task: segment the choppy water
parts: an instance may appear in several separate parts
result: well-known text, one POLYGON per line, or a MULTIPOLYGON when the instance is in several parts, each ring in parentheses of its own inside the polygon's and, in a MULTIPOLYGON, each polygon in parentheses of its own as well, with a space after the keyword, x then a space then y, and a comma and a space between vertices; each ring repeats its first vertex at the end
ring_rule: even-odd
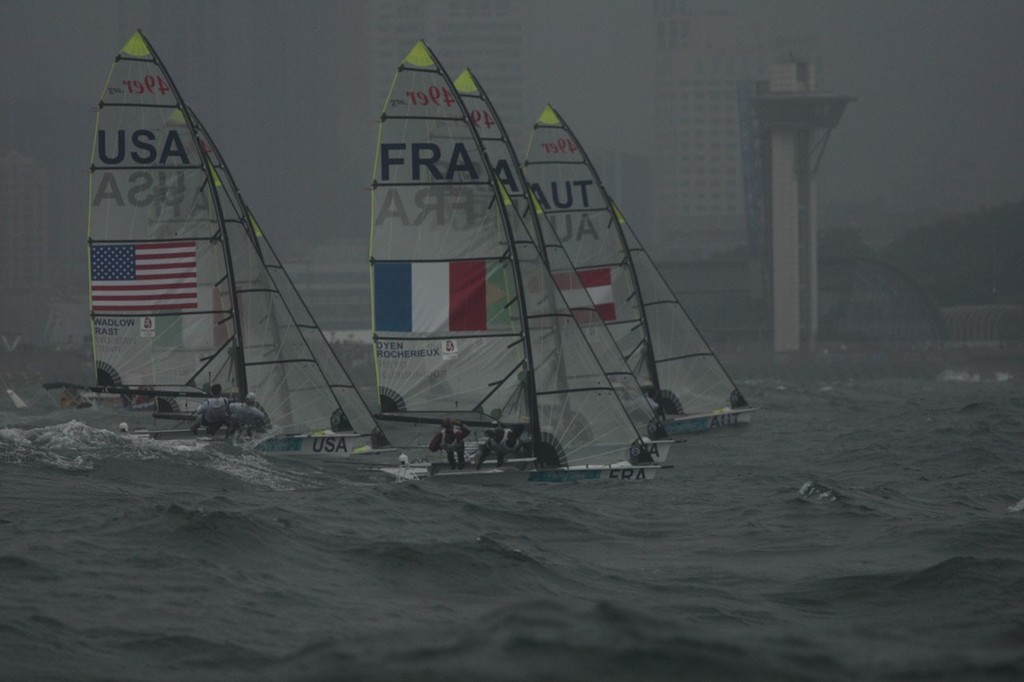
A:
POLYGON ((0 678, 91 679, 661 680, 701 679, 1022 679, 1024 665, 1024 383, 944 380, 798 385, 751 381, 742 390, 761 409, 751 427, 692 437, 673 452, 676 468, 649 482, 487 487, 354 480, 334 467, 317 467, 182 443, 136 442, 104 429, 120 418, 110 412, 0 411, 0 678))

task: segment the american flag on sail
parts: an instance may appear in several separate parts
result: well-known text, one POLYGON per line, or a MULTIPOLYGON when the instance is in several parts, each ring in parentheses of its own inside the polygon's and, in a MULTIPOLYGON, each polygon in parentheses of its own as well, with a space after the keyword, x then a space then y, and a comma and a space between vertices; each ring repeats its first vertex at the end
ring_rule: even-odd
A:
POLYGON ((142 242, 92 245, 90 249, 92 310, 99 313, 141 313, 153 311, 197 309, 196 241, 176 241, 172 242, 142 242))

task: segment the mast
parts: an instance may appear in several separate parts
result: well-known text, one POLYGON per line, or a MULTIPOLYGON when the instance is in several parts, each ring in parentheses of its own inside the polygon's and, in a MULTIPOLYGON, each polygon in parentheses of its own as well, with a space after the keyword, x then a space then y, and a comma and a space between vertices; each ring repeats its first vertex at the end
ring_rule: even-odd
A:
MULTIPOLYGON (((248 392, 248 386, 244 353, 244 341, 239 317, 240 311, 229 241, 224 225, 225 219, 219 196, 213 190, 215 178, 210 161, 197 136, 193 117, 171 76, 151 43, 139 29, 137 32, 144 42, 153 59, 166 78, 182 111, 190 137, 201 160, 208 185, 211 190, 209 193, 217 216, 218 232, 222 244, 230 298, 232 307, 231 315, 234 323, 234 356, 235 370, 240 396, 244 397, 248 392)), ((118 54, 115 60, 121 60, 122 56, 118 54)))
MULTIPOLYGON (((247 360, 255 365, 274 365, 280 373, 278 386, 283 386, 284 390, 274 390, 281 402, 281 414, 297 419, 296 414, 305 411, 301 398, 295 406, 294 394, 307 390, 326 390, 332 428, 336 414, 344 415, 348 428, 372 432, 379 429, 357 388, 327 339, 312 313, 244 199, 225 158, 195 112, 189 109, 192 120, 208 148, 212 173, 224 192, 226 202, 232 210, 230 217, 225 216, 225 224, 241 231, 235 237, 236 255, 244 265, 248 258, 258 261, 256 280, 248 287, 236 281, 238 295, 254 296, 259 299, 268 294, 268 313, 272 321, 264 344, 268 343, 276 350, 273 358, 261 360, 253 360, 253 353, 247 354, 247 360), (299 380, 286 369, 295 363, 309 363, 319 381, 309 376, 305 381, 299 380), (298 330, 298 335, 289 335, 289 330, 298 330)), ((255 381, 264 380, 255 390, 261 394, 268 381, 265 374, 257 373, 255 381)), ((246 378, 249 388, 253 388, 254 381, 249 379, 247 366, 246 378)), ((312 428, 308 417, 297 420, 312 428)), ((249 336, 249 342, 259 345, 259 340, 249 336)))
MULTIPOLYGON (((515 237, 512 232, 508 209, 512 203, 502 183, 496 176, 489 156, 462 98, 456 95, 455 99, 477 148, 484 161, 485 171, 492 187, 500 202, 498 207, 507 241, 515 278, 517 307, 522 321, 520 334, 524 347, 527 398, 530 415, 531 440, 537 447, 541 442, 540 417, 534 371, 535 366, 529 328, 529 318, 525 300, 523 283, 515 237)), ((458 91, 449 75, 427 44, 420 41, 419 45, 426 51, 435 67, 453 93, 458 91)), ((399 68, 407 68, 404 63, 399 68)))
MULTIPOLYGON (((471 119, 486 149, 493 144, 494 157, 489 160, 497 178, 511 196, 517 223, 527 229, 545 267, 555 278, 556 286, 551 301, 552 313, 557 306, 555 299, 566 301, 558 277, 569 278, 568 286, 580 281, 579 274, 568 258, 556 234, 545 235, 542 221, 547 225, 547 218, 529 185, 503 122, 485 90, 470 69, 466 68, 454 82, 461 96, 466 99, 471 119), (561 257, 552 259, 552 254, 561 257)), ((657 417, 648 404, 636 379, 630 371, 617 345, 602 321, 586 326, 577 315, 582 311, 596 319, 599 315, 589 294, 585 294, 587 305, 571 306, 565 302, 576 320, 575 324, 582 331, 603 372, 610 379, 614 374, 621 383, 613 385, 620 402, 637 427, 651 433, 658 433, 657 417)), ((558 370, 563 382, 568 383, 564 366, 559 366, 558 370)))

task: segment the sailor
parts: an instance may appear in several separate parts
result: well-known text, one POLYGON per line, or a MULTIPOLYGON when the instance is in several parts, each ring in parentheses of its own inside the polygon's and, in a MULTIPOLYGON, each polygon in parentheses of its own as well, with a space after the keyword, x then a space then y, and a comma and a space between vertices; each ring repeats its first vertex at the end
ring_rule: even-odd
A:
POLYGON ((510 428, 506 428, 495 422, 492 429, 486 432, 487 439, 480 447, 476 462, 476 469, 480 469, 483 463, 492 452, 497 455, 496 467, 501 467, 504 463, 506 457, 518 454, 523 446, 522 437, 525 427, 519 423, 510 428))
POLYGON ((657 392, 654 387, 649 385, 642 388, 648 405, 658 419, 664 419, 666 415, 664 408, 657 397, 657 392))
POLYGON ((251 436, 253 432, 265 431, 269 421, 266 414, 260 409, 256 402, 256 393, 250 392, 246 395, 244 403, 236 402, 230 403, 228 407, 228 417, 227 421, 228 427, 227 433, 229 437, 233 434, 240 431, 247 436, 251 436))
POLYGON ((465 465, 465 438, 472 432, 460 420, 452 418, 446 418, 442 420, 440 430, 434 435, 428 448, 433 452, 443 449, 446 453, 450 469, 455 469, 457 456, 457 468, 461 470, 465 465))
POLYGON ((213 435, 226 422, 228 415, 228 399, 221 395, 222 386, 218 383, 211 386, 212 396, 204 401, 197 407, 195 419, 191 427, 191 432, 196 435, 200 427, 205 427, 207 435, 213 435))

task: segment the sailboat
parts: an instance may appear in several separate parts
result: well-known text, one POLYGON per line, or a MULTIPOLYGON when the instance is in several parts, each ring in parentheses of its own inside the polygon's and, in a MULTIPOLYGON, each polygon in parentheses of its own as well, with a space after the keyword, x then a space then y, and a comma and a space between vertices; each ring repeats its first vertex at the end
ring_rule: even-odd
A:
POLYGON ((502 468, 451 470, 433 464, 425 468, 422 475, 476 478, 497 475, 531 481, 651 478, 659 468, 647 443, 634 426, 557 288, 536 244, 515 211, 513 202, 498 178, 470 114, 446 71, 427 45, 420 40, 399 65, 381 116, 372 187, 371 244, 371 278, 376 377, 381 405, 380 420, 436 423, 448 416, 482 429, 494 423, 522 428, 530 453, 502 468))
POLYGON ((669 437, 749 422, 754 408, 750 406, 675 296, 604 187, 588 155, 562 116, 549 104, 535 123, 524 165, 533 192, 550 220, 543 224, 563 246, 576 272, 568 291, 583 287, 589 294, 635 376, 664 415, 662 425, 669 437))
MULTIPOLYGON (((252 446, 264 452, 302 455, 347 456, 361 448, 384 445, 382 431, 299 294, 238 189, 214 141, 184 100, 150 42, 137 31, 117 55, 100 99, 90 174, 89 245, 90 311, 97 392, 153 396, 159 405, 155 417, 191 419, 189 407, 209 394, 210 386, 222 384, 225 395, 240 400, 252 391, 271 424, 270 435, 252 446)), ((151 437, 192 437, 187 428, 149 431, 151 437)))
MULTIPOLYGON (((556 272, 556 293, 566 300, 597 359, 638 431, 656 437, 665 436, 658 417, 602 320, 597 306, 587 293, 554 230, 540 228, 548 218, 530 190, 517 155, 502 121, 486 92, 468 67, 455 79, 454 84, 469 113, 495 174, 512 202, 511 220, 521 222, 537 246, 548 269, 556 272), (567 300, 573 291, 581 294, 567 300)), ((651 446, 667 457, 669 441, 662 439, 660 443, 651 441, 651 446)))

